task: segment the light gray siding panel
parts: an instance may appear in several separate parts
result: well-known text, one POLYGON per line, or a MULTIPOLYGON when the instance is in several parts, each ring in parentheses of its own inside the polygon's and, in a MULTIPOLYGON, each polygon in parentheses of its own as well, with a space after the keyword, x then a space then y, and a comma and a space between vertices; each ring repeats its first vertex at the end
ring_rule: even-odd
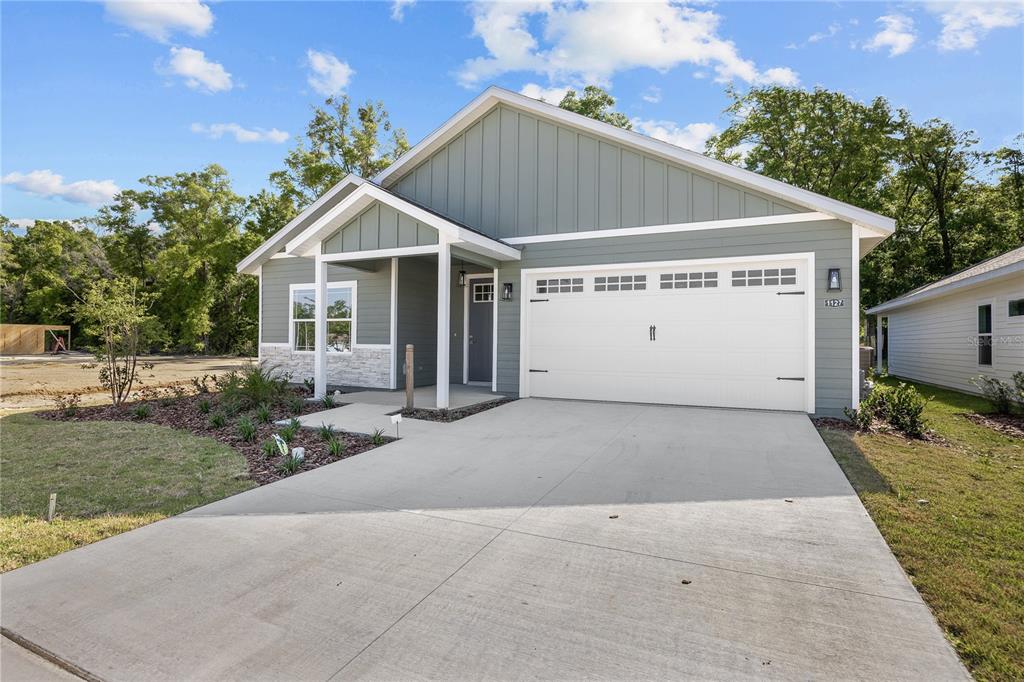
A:
MULTIPOLYGON (((338 266, 327 266, 328 281, 357 281, 357 293, 356 344, 390 344, 390 260, 384 259, 372 262, 373 270, 367 271, 338 266)), ((289 285, 294 284, 313 284, 315 277, 314 260, 303 258, 272 259, 262 266, 261 291, 262 317, 262 343, 287 343, 289 339, 289 285)))
POLYGON ((437 244, 437 231, 432 227, 420 224, 409 216, 389 206, 375 202, 358 216, 354 218, 323 242, 322 250, 324 254, 360 251, 388 248, 437 244))
POLYGON ((537 183, 538 161, 537 120, 521 114, 519 120, 517 163, 517 213, 516 217, 517 227, 517 236, 526 236, 536 234, 537 222, 537 183))
POLYGON ((408 247, 417 245, 418 237, 417 222, 403 213, 398 213, 398 243, 399 247, 408 247))
POLYGON ((538 127, 538 176, 537 187, 538 205, 537 234, 548 234, 556 231, 557 159, 557 128, 549 123, 541 121, 538 127))
POLYGON ((379 218, 380 210, 378 206, 371 206, 359 216, 359 229, 360 235, 359 244, 359 248, 363 250, 379 248, 379 218))
POLYGON ((804 212, 799 208, 690 169, 657 156, 574 127, 539 119, 504 104, 490 111, 433 156, 392 184, 399 193, 496 238, 646 225, 804 212))
POLYGON ((359 220, 357 217, 342 230, 342 251, 360 251, 360 235, 359 220))
POLYGON ((379 248, 384 249, 398 247, 398 219, 399 213, 394 210, 389 210, 385 207, 380 211, 379 248))
POLYGON ((497 377, 499 392, 519 393, 519 349, 520 273, 522 268, 557 267, 708 258, 732 258, 777 253, 815 252, 816 269, 813 274, 815 286, 815 319, 816 407, 819 414, 842 417, 842 408, 850 405, 852 396, 852 314, 849 307, 825 308, 822 300, 836 296, 823 290, 829 267, 839 267, 847 289, 840 294, 849 304, 853 257, 850 225, 837 219, 813 222, 685 232, 652 235, 527 244, 520 262, 504 264, 499 272, 498 283, 512 282, 516 292, 514 301, 498 305, 499 340, 497 377))

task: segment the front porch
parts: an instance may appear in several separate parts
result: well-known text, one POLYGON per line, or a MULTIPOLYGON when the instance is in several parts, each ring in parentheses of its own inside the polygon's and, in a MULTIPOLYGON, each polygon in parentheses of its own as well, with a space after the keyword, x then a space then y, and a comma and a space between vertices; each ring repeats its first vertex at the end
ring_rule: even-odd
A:
MULTIPOLYGON (((492 391, 490 387, 473 384, 450 383, 447 388, 448 396, 448 409, 464 408, 504 397, 502 394, 492 391)), ((405 390, 356 390, 342 395, 341 401, 350 404, 355 403, 387 406, 397 410, 405 407, 405 390)), ((438 409, 436 385, 419 386, 414 389, 414 408, 438 409)))

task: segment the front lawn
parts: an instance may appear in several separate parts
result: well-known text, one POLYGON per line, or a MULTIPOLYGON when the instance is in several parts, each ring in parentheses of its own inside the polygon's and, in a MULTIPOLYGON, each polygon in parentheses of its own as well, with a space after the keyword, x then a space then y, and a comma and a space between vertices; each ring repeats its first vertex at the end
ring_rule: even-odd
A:
MULTIPOLYGON (((880 531, 976 679, 987 680, 1024 680, 1024 441, 972 421, 963 414, 991 412, 991 405, 982 398, 928 385, 914 384, 924 395, 934 397, 924 412, 928 427, 938 436, 929 440, 908 440, 896 434, 855 432, 822 424, 818 429, 861 498, 880 531)), ((882 383, 895 384, 895 380, 887 378, 882 383)))
POLYGON ((127 422, 59 422, 41 419, 30 414, 15 414, 0 419, 0 571, 6 571, 248 489, 255 485, 248 474, 245 457, 218 441, 162 426, 127 422), (50 492, 57 492, 57 523, 47 523, 45 519, 50 492))

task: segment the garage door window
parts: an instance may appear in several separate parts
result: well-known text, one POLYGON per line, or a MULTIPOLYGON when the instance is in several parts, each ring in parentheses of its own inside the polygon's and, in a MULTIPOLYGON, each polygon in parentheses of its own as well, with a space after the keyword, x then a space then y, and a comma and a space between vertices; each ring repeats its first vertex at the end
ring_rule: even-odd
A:
POLYGON ((796 268, 767 268, 765 269, 737 270, 732 271, 732 287, 750 287, 792 285, 796 284, 796 268))
POLYGON ((594 291, 598 292, 609 291, 621 291, 646 290, 646 275, 622 275, 618 276, 605 276, 595 277, 594 284, 594 291))
POLYGON ((583 278, 560 278, 558 279, 546 279, 538 280, 536 287, 536 293, 541 294, 568 293, 581 293, 583 290, 583 278))
POLYGON ((689 273, 666 273, 660 275, 660 289, 679 289, 716 288, 718 285, 718 272, 691 272, 689 273))

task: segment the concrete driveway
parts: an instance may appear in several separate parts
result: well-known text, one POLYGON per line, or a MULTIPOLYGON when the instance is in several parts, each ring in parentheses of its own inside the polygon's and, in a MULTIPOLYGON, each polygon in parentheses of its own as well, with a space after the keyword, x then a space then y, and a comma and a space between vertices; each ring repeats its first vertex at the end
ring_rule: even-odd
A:
POLYGON ((2 583, 3 627, 98 677, 113 680, 266 679, 774 678, 829 679, 965 679, 966 673, 805 415, 537 400, 522 400, 7 574, 2 583))

